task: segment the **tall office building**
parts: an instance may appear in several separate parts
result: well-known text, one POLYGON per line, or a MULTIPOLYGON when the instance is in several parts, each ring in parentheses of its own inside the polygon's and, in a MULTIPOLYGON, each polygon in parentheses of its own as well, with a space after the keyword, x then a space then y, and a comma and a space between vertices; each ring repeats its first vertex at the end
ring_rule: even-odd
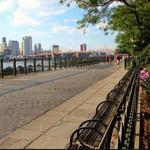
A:
POLYGON ((3 55, 4 55, 5 51, 6 51, 7 47, 6 37, 2 37, 2 43, 0 43, 0 54, 3 55))
POLYGON ((40 52, 42 50, 41 45, 41 43, 38 43, 38 51, 40 52))
POLYGON ((4 52, 6 48, 6 47, 4 43, 0 43, 0 52, 3 53, 4 53, 4 52))
POLYGON ((36 43, 38 44, 34 44, 34 51, 37 52, 41 52, 41 43, 36 43))
POLYGON ((84 43, 80 45, 80 51, 86 51, 87 49, 87 45, 84 43))
POLYGON ((34 44, 34 51, 37 52, 38 52, 38 49, 37 44, 34 44))
POLYGON ((7 46, 6 37, 2 37, 2 43, 6 46, 7 46))
POLYGON ((59 47, 59 45, 52 45, 52 52, 55 53, 59 53, 60 52, 59 47))
POLYGON ((8 45, 11 51, 11 53, 14 57, 15 56, 19 55, 19 42, 17 41, 12 41, 10 40, 8 45))
POLYGON ((23 37, 22 41, 23 39, 22 44, 23 55, 25 56, 33 54, 32 53, 32 37, 30 36, 27 36, 23 37))

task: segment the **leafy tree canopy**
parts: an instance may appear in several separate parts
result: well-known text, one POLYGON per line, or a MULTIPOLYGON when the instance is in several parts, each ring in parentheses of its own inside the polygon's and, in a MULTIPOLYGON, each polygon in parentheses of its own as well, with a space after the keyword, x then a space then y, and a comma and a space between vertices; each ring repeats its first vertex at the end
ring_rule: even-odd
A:
POLYGON ((76 3, 76 5, 80 8, 84 9, 86 13, 84 15, 82 19, 78 21, 79 27, 80 28, 84 28, 88 27, 89 24, 95 25, 99 23, 107 23, 107 25, 103 28, 99 28, 102 29, 107 33, 107 31, 111 30, 119 32, 116 38, 116 42, 118 43, 118 48, 121 50, 126 50, 132 52, 134 55, 134 51, 139 52, 147 47, 150 43, 150 0, 60 0, 61 3, 66 5, 70 7, 71 3, 76 3))

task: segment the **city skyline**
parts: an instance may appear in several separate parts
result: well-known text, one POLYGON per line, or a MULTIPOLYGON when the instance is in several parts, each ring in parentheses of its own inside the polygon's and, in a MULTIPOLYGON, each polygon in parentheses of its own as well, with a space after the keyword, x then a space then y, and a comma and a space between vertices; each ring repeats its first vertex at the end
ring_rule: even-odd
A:
POLYGON ((15 39, 21 43, 22 37, 27 36, 32 36, 33 40, 33 44, 36 43, 41 43, 45 51, 51 48, 51 45, 60 45, 62 48, 80 50, 80 43, 87 43, 89 49, 94 48, 92 49, 109 48, 115 48, 116 45, 114 41, 116 34, 105 36, 103 31, 98 30, 98 26, 104 26, 101 24, 95 26, 90 26, 87 30, 86 34, 77 29, 77 25, 76 21, 82 18, 84 11, 80 9, 75 6, 68 8, 59 4, 59 0, 50 0, 46 1, 38 0, 32 0, 32 4, 29 0, 0 0, 0 17, 3 18, 0 27, 0 37, 7 37, 7 39, 11 40, 15 39))

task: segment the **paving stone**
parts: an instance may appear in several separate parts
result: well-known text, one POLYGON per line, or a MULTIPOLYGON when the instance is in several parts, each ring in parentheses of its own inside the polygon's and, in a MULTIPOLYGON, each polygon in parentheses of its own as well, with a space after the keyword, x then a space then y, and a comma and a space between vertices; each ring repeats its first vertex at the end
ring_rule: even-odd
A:
POLYGON ((69 138, 65 138, 61 139, 63 138, 54 137, 47 135, 46 135, 42 137, 41 138, 34 142, 30 145, 27 147, 25 148, 28 149, 64 149, 66 146, 69 140, 67 139, 69 138))
POLYGON ((52 117, 45 115, 43 116, 42 116, 32 121, 26 125, 25 124, 22 128, 21 126, 21 129, 34 131, 37 132, 37 131, 39 132, 43 132, 47 130, 53 126, 59 121, 59 118, 54 116, 55 117, 50 116, 52 117))
POLYGON ((0 145, 0 149, 21 149, 27 145, 30 141, 28 140, 18 139, 12 138, 8 138, 5 140, 6 141, 1 144, 0 145))
POLYGON ((17 129, 17 130, 7 136, 8 137, 15 139, 26 140, 30 140, 31 141, 37 137, 41 135, 42 134, 38 131, 34 132, 36 131, 32 131, 23 129, 17 129))

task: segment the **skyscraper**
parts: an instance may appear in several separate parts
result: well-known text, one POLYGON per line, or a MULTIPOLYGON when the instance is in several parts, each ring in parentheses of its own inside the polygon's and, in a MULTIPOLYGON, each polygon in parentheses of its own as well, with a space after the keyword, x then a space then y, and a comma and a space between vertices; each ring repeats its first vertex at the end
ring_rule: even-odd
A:
POLYGON ((34 44, 34 51, 37 52, 38 52, 38 49, 37 44, 34 44))
POLYGON ((6 37, 2 37, 2 43, 6 46, 7 46, 6 37))
POLYGON ((86 51, 87 49, 87 47, 85 43, 84 43, 80 45, 80 51, 86 51))
POLYGON ((38 43, 38 52, 42 51, 41 50, 41 43, 38 43))
POLYGON ((41 52, 41 43, 36 43, 38 44, 34 44, 34 51, 37 52, 41 52))
POLYGON ((52 52, 55 53, 59 53, 60 52, 59 47, 59 45, 52 45, 52 52))
POLYGON ((19 42, 17 41, 12 41, 10 40, 8 45, 11 50, 11 54, 14 56, 15 56, 19 55, 19 42))
POLYGON ((25 56, 33 54, 32 53, 32 37, 30 36, 25 36, 24 38, 23 36, 22 47, 24 57, 25 56))

